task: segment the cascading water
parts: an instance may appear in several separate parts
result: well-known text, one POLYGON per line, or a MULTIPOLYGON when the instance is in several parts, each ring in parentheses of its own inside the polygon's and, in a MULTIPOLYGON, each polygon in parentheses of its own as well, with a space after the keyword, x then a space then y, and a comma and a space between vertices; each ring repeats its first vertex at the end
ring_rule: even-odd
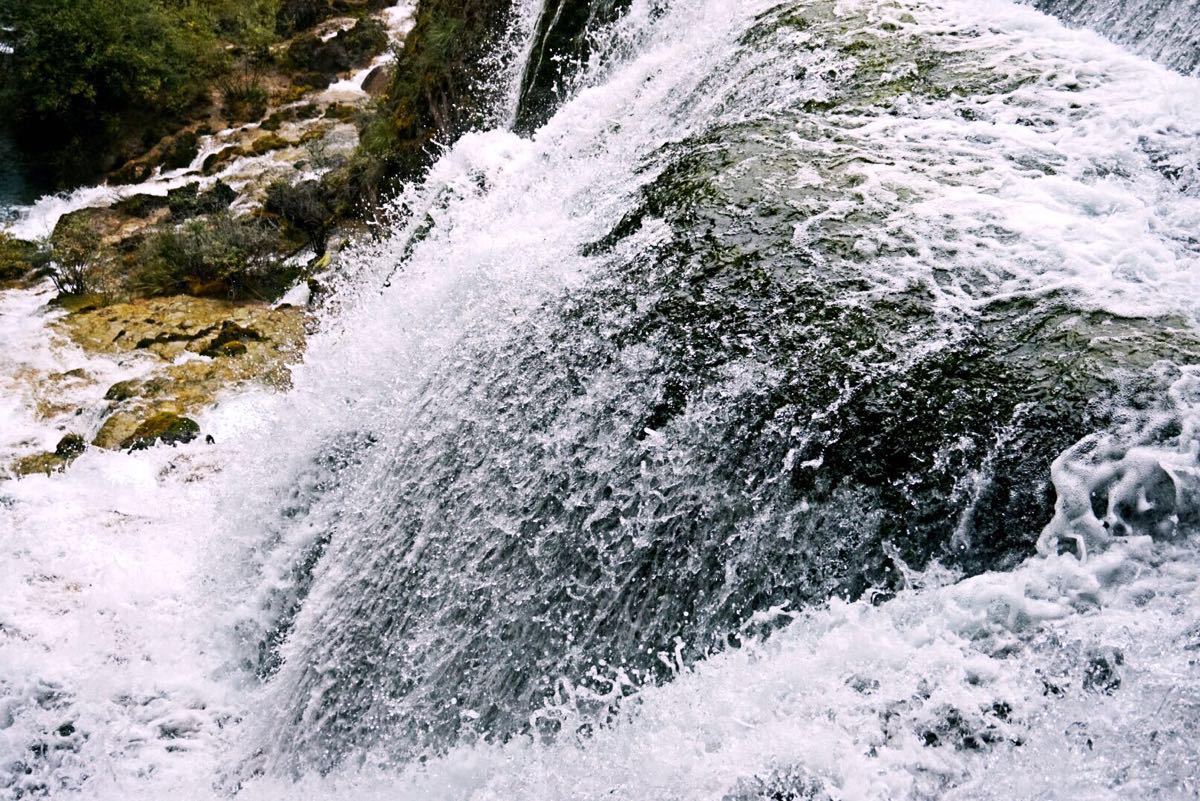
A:
POLYGON ((1195 551, 1199 485, 1200 84, 1009 2, 632 0, 626 5, 546 3, 529 53, 587 41, 567 96, 541 95, 546 122, 526 138, 501 129, 464 136, 394 206, 391 236, 356 253, 290 394, 262 411, 258 433, 222 452, 230 464, 215 491, 223 558, 205 566, 229 601, 203 611, 236 633, 224 646, 240 703, 186 700, 196 731, 225 730, 184 775, 158 766, 136 781, 93 775, 87 790, 108 797, 238 790, 238 798, 591 799, 1193 798, 1200 783, 1199 558, 1195 551), (550 34, 566 8, 584 23, 550 34))
MULTIPOLYGON (((741 639, 740 629, 761 610, 896 591, 904 570, 937 560, 969 573, 1013 565, 1032 552, 1039 528, 1053 515, 1049 463, 1088 432, 1153 417, 1133 444, 1167 450, 1192 441, 1163 400, 1196 350, 1190 301, 1144 285, 1193 287, 1196 244, 1177 224, 1196 218, 1196 197, 1150 155, 1195 142, 1157 127, 1163 111, 1127 96, 1123 74, 1047 74, 1011 40, 963 23, 921 21, 902 7, 633 2, 578 81, 582 88, 530 142, 499 132, 465 138, 406 203, 409 219, 393 246, 370 258, 391 284, 343 321, 334 352, 388 366, 386 389, 375 389, 334 438, 365 443, 320 498, 288 509, 262 607, 277 613, 242 629, 258 639, 274 709, 265 751, 267 766, 326 770, 371 750, 399 760, 529 731, 551 736, 565 724, 547 705, 567 693, 583 715, 741 639), (1149 216, 1159 222, 1130 246, 1112 247, 1149 216), (1114 140, 1109 130, 1116 114, 1133 133, 1114 140), (1028 207, 1054 211, 1035 224, 1028 207)), ((1187 491, 1149 513, 1117 503, 1107 517, 1127 535, 1173 536, 1188 524, 1187 491)), ((1145 489, 1145 472, 1129 469, 1121 498, 1145 489)))
POLYGON ((1194 75, 1200 72, 1200 3, 1195 0, 1028 0, 1032 5, 1073 25, 1087 26, 1142 54, 1181 72, 1194 75))

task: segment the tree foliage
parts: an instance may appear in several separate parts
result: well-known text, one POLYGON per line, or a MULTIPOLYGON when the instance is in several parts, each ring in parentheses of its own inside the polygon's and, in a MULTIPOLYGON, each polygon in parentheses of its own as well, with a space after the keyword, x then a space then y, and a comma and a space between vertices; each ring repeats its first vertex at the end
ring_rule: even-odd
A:
POLYGON ((275 0, 0 0, 11 51, 3 60, 3 100, 18 133, 29 148, 52 154, 50 164, 54 179, 67 184, 89 166, 101 170, 112 167, 96 154, 113 154, 132 138, 156 138, 174 119, 205 99, 213 78, 230 67, 229 43, 246 48, 265 48, 274 32, 275 0))

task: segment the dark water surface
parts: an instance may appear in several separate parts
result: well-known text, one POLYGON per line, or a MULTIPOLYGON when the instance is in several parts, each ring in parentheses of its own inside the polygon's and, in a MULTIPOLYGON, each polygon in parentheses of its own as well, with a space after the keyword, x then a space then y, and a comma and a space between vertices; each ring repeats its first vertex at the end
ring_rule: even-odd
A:
POLYGON ((13 140, 11 132, 0 127, 0 221, 9 220, 14 206, 30 204, 39 196, 49 191, 49 187, 41 186, 30 174, 30 165, 25 155, 20 152, 13 140))

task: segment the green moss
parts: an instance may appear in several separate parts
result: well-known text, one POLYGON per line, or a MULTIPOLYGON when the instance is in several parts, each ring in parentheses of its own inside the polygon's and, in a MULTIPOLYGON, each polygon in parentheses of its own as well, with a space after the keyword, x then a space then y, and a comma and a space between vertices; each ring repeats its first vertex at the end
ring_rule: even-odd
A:
POLYGON ((269 133, 254 140, 250 148, 251 155, 263 155, 272 151, 291 147, 295 144, 277 134, 269 133))

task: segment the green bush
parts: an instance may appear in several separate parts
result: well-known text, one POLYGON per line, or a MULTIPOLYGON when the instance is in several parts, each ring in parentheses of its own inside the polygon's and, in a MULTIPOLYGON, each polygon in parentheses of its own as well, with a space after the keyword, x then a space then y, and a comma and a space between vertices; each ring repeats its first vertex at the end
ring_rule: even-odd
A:
POLYGON ((75 214, 62 217, 48 242, 49 277, 62 295, 80 296, 95 294, 108 295, 113 288, 113 260, 111 251, 104 247, 103 237, 92 218, 85 214, 75 214))
POLYGON ((272 224, 256 219, 235 218, 226 211, 207 217, 189 221, 180 227, 161 230, 147 237, 139 255, 139 266, 133 280, 134 288, 142 294, 155 295, 182 293, 243 299, 271 300, 287 289, 298 277, 299 269, 286 265, 280 255, 281 244, 278 231, 272 224))
POLYGON ((229 122, 234 123, 257 121, 263 117, 268 107, 269 94, 261 79, 255 74, 248 72, 225 75, 218 82, 217 87, 222 99, 222 108, 224 115, 229 122))
POLYGON ((333 215, 323 195, 321 183, 311 180, 292 185, 283 179, 272 184, 268 189, 264 207, 267 212, 278 216, 284 222, 289 233, 300 238, 318 255, 324 254, 332 223, 333 215))

